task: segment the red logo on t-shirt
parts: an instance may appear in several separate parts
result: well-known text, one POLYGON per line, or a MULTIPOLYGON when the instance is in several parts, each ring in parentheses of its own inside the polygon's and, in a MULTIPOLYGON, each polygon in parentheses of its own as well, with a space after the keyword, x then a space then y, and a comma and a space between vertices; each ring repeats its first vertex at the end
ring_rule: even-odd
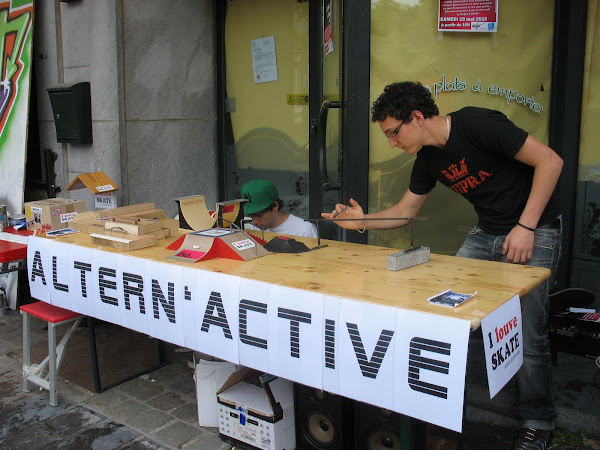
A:
POLYGON ((448 169, 440 171, 445 175, 445 177, 453 183, 449 187, 456 192, 463 195, 468 193, 493 175, 483 170, 479 170, 476 176, 470 175, 464 158, 457 164, 453 164, 448 167, 448 169))

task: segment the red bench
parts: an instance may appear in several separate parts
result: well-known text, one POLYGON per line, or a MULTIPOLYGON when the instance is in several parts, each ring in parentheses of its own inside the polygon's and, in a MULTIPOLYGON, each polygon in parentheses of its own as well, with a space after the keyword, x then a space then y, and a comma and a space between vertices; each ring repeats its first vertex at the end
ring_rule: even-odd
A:
POLYGON ((57 406, 57 375, 68 340, 79 324, 84 315, 40 301, 20 306, 20 310, 23 317, 23 390, 29 393, 29 382, 33 383, 49 391, 50 395, 50 405, 57 406), (30 337, 29 333, 30 327, 29 321, 30 315, 48 322, 48 356, 39 364, 31 364, 30 353, 30 337), (58 346, 56 344, 56 327, 75 321, 62 338, 58 346), (46 376, 41 376, 48 364, 48 372, 46 376))

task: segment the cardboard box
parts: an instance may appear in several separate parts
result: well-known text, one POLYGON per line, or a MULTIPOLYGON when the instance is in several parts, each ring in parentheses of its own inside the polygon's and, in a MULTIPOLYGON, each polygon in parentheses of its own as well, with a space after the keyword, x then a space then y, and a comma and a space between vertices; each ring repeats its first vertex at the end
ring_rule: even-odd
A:
POLYGON ((208 361, 201 359, 195 366, 194 378, 196 382, 196 394, 197 400, 199 425, 206 427, 219 427, 219 422, 218 406, 216 393, 227 380, 231 374, 235 372, 239 367, 232 363, 224 361, 208 361))
POLYGON ((296 446, 293 385, 291 381, 255 371, 251 369, 246 368, 232 374, 217 393, 217 398, 219 410, 219 430, 221 439, 235 446, 242 444, 247 448, 266 450, 293 450, 296 446))
POLYGON ((24 204, 27 223, 27 230, 54 230, 68 227, 68 222, 71 222, 76 214, 87 211, 86 202, 63 198, 52 198, 43 200, 28 202, 24 204))

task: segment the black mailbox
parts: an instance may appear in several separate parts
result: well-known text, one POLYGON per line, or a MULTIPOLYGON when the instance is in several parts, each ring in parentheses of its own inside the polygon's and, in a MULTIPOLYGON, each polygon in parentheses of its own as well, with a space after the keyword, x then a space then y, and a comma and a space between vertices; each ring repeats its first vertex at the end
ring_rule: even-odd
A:
POLYGON ((53 112, 56 129, 57 141, 75 144, 93 144, 92 132, 91 109, 90 82, 78 82, 80 83, 65 84, 49 87, 48 91, 53 112))

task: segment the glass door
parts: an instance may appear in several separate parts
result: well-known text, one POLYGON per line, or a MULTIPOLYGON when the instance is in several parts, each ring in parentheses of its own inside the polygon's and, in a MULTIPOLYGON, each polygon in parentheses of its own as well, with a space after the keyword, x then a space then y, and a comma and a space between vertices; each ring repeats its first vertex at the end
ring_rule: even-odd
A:
POLYGON ((242 185, 255 178, 268 179, 275 184, 284 203, 283 211, 304 218, 319 218, 309 211, 309 202, 330 211, 339 197, 341 148, 341 116, 340 37, 340 25, 341 10, 338 0, 231 0, 225 3, 223 33, 225 112, 224 129, 223 187, 226 199, 239 198, 242 185), (311 170, 310 158, 319 158, 320 168, 311 170), (317 191, 310 189, 310 182, 321 185, 317 191), (319 142, 323 143, 324 153, 319 153, 319 142))

